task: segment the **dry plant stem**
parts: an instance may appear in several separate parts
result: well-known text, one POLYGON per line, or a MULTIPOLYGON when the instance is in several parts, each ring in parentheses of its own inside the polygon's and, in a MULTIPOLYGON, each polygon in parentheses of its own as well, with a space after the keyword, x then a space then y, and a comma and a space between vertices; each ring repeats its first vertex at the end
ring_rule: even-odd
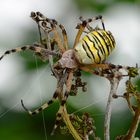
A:
POLYGON ((133 119, 131 123, 130 129, 129 129, 128 133, 124 139, 125 140, 133 140, 135 136, 135 134, 137 130, 138 126, 140 122, 140 104, 136 110, 135 109, 135 114, 133 119))
POLYGON ((112 109, 113 95, 116 94, 118 86, 120 80, 114 76, 113 78, 109 79, 110 81, 111 86, 110 93, 109 95, 107 104, 106 109, 104 125, 104 140, 110 140, 110 125, 111 115, 112 109))
POLYGON ((75 140, 83 140, 81 138, 71 123, 71 120, 70 122, 69 116, 67 112, 65 105, 64 108, 62 115, 64 121, 67 127, 75 140))

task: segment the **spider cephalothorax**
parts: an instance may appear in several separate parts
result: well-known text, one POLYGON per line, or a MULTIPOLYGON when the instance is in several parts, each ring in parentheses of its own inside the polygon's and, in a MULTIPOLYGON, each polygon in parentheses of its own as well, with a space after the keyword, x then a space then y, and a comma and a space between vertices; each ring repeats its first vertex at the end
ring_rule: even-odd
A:
MULTIPOLYGON (((84 89, 85 83, 81 82, 81 80, 75 82, 76 84, 72 86, 72 80, 75 76, 74 75, 77 71, 81 70, 89 72, 95 74, 99 74, 92 69, 95 68, 109 68, 111 65, 103 63, 110 54, 115 47, 115 41, 113 36, 110 32, 105 30, 105 27, 102 18, 102 16, 98 16, 94 18, 85 20, 80 16, 81 23, 77 25, 78 32, 75 39, 74 43, 73 48, 69 48, 67 34, 65 29, 63 25, 59 24, 56 20, 47 18, 39 12, 31 12, 31 17, 37 24, 39 29, 40 37, 40 43, 38 44, 28 45, 10 50, 6 51, 0 58, 0 60, 6 55, 17 52, 28 50, 35 52, 41 59, 46 61, 51 56, 56 56, 58 60, 55 64, 52 65, 52 70, 54 75, 57 79, 57 88, 51 100, 44 104, 39 108, 32 112, 25 107, 22 100, 22 105, 27 112, 31 115, 36 114, 45 109, 51 104, 58 98, 60 102, 60 106, 59 110, 57 114, 56 123, 53 129, 56 129, 61 119, 64 106, 71 91, 71 89, 79 87, 83 87, 83 91, 84 89), (100 20, 102 24, 102 29, 98 28, 92 28, 89 24, 96 20, 100 20), (62 32, 63 39, 62 39, 58 30, 61 30, 62 32), (80 39, 83 32, 86 34, 82 39, 80 39), (42 38, 42 31, 44 35, 42 38), (56 45, 57 47, 59 49, 56 49, 56 45), (63 95, 64 88, 65 91, 63 95)), ((79 77, 74 79, 78 79, 79 77)), ((51 59, 48 60, 51 61, 51 59)))

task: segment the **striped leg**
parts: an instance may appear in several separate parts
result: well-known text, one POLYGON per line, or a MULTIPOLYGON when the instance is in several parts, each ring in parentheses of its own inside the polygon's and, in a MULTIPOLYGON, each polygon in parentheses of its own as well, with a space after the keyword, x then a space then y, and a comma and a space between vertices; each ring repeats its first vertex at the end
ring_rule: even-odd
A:
MULTIPOLYGON (((61 53, 65 52, 65 48, 63 46, 61 38, 57 30, 56 25, 58 25, 57 21, 53 19, 50 19, 46 17, 42 14, 39 12, 32 12, 31 15, 32 19, 35 20, 40 27, 43 31, 49 33, 49 32, 53 32, 54 34, 54 38, 57 43, 59 50, 60 48, 61 53), (49 23, 49 27, 48 25, 49 23)), ((64 37, 65 39, 67 38, 65 37, 64 37)), ((60 27, 61 29, 61 24, 60 27)))
POLYGON ((58 22, 57 21, 53 19, 50 19, 46 18, 48 19, 47 22, 50 23, 51 27, 52 27, 51 31, 54 32, 54 39, 55 39, 57 43, 59 48, 62 48, 60 50, 63 52, 67 50, 68 50, 68 39, 66 31, 63 25, 62 24, 58 24, 58 22), (57 30, 56 26, 57 26, 61 29, 64 42, 64 44, 62 44, 62 42, 57 30), (64 45, 65 49, 63 47, 64 45))
POLYGON ((80 66, 80 69, 86 72, 90 72, 89 73, 104 77, 107 77, 112 76, 113 72, 112 74, 111 65, 109 64, 95 64, 98 66, 95 67, 91 66, 93 67, 84 66, 80 66), (97 70, 96 70, 92 68, 102 68, 97 70))
POLYGON ((97 75, 97 73, 95 72, 96 71, 87 67, 82 66, 78 68, 82 70, 83 70, 83 71, 91 73, 97 75))
MULTIPOLYGON (((88 23, 91 22, 93 22, 97 20, 100 20, 102 25, 103 30, 105 30, 105 27, 102 16, 100 15, 93 18, 90 18, 86 20, 88 23)), ((87 27, 90 32, 94 30, 93 29, 92 27, 88 25, 87 27)))
POLYGON ((51 135, 54 135, 55 131, 60 124, 62 119, 63 107, 62 109, 61 105, 56 115, 56 119, 55 124, 51 133, 51 135))
POLYGON ((65 104, 69 95, 71 89, 72 83, 71 84, 73 77, 74 71, 72 70, 70 70, 69 73, 66 83, 66 91, 63 98, 62 99, 61 103, 62 109, 65 104))
POLYGON ((96 68, 109 69, 110 68, 110 64, 104 63, 102 64, 87 64, 86 67, 89 67, 91 69, 96 68))
POLYGON ((20 52, 27 50, 30 50, 34 52, 39 53, 43 50, 42 49, 41 47, 36 47, 32 45, 25 45, 27 46, 19 47, 14 49, 8 50, 0 57, 0 60, 4 58, 5 56, 13 53, 20 52))
POLYGON ((105 27, 102 16, 100 15, 98 16, 97 16, 93 18, 91 18, 84 20, 83 17, 80 17, 80 20, 83 21, 81 22, 86 21, 87 25, 86 26, 87 28, 90 32, 96 29, 97 28, 93 29, 88 23, 93 22, 97 20, 100 20, 102 25, 103 30, 105 30, 105 27))
POLYGON ((82 23, 78 24, 76 28, 77 29, 79 29, 77 34, 75 40, 73 47, 74 48, 75 48, 80 39, 81 36, 85 29, 86 26, 87 28, 88 24, 88 23, 92 22, 93 19, 90 19, 84 20, 83 17, 79 17, 80 21, 82 21, 82 23))
POLYGON ((52 98, 52 99, 45 103, 40 107, 33 111, 30 110, 26 108, 23 102, 23 100, 21 100, 21 102, 22 106, 25 110, 26 111, 30 114, 28 115, 34 115, 39 113, 43 110, 49 107, 57 98, 59 94, 58 90, 56 90, 52 98))
POLYGON ((83 20, 82 24, 80 24, 82 23, 78 24, 76 28, 79 29, 74 42, 73 48, 75 48, 79 41, 82 34, 83 33, 87 23, 84 21, 83 20))
POLYGON ((62 24, 58 24, 58 22, 57 21, 53 19, 49 19, 48 22, 48 24, 49 22, 52 28, 52 30, 50 31, 54 32, 54 39, 56 39, 56 41, 58 45, 58 46, 63 54, 67 49, 68 51, 68 39, 66 31, 63 25, 62 24), (62 43, 61 38, 57 30, 56 26, 57 26, 61 29, 64 42, 64 44, 62 43))
MULTIPOLYGON (((59 50, 60 48, 61 53, 64 53, 66 50, 63 45, 62 40, 58 32, 56 27, 57 23, 58 22, 54 20, 50 22, 52 29, 53 34, 54 32, 54 38, 57 43, 59 50)), ((66 39, 66 38, 65 37, 65 39, 66 39)))
POLYGON ((34 45, 27 45, 22 47, 14 48, 16 49, 7 50, 0 58, 1 61, 5 56, 13 53, 20 52, 28 50, 30 50, 34 52, 40 56, 41 58, 42 56, 42 60, 44 56, 44 60, 47 56, 48 58, 48 55, 59 55, 59 54, 53 51, 50 51, 44 48, 40 45, 36 45, 38 44, 34 45))
POLYGON ((86 26, 89 31, 93 31, 93 28, 91 26, 90 27, 88 23, 98 20, 101 20, 102 26, 105 31, 105 26, 103 21, 102 16, 97 16, 97 17, 90 19, 92 18, 90 18, 86 20, 83 19, 83 17, 78 18, 83 22, 79 24, 78 24, 76 28, 79 29, 77 34, 75 40, 73 48, 75 48, 80 39, 81 36, 84 31, 84 30, 86 26))
POLYGON ((60 24, 59 26, 62 31, 62 34, 63 36, 65 49, 68 50, 69 46, 68 48, 68 39, 66 31, 63 25, 60 24))
POLYGON ((39 37, 40 43, 43 44, 42 38, 41 29, 39 25, 38 25, 39 37))
MULTIPOLYGON (((98 75, 99 76, 107 77, 108 76, 108 74, 105 74, 102 71, 93 70, 92 68, 93 68, 93 67, 90 68, 90 67, 87 67, 88 66, 84 67, 84 66, 82 66, 80 67, 81 70, 85 71, 85 72, 88 72, 92 74, 98 75)), ((104 69, 106 69, 106 67, 100 67, 104 69)), ((95 68, 95 67, 94 68, 95 68)), ((99 68, 99 67, 98 67, 99 68)))
POLYGON ((60 124, 62 117, 62 115, 64 108, 65 105, 68 97, 71 89, 71 84, 72 86, 71 82, 73 78, 73 72, 74 71, 70 70, 66 83, 66 90, 63 98, 62 98, 60 107, 56 116, 56 120, 53 130, 51 134, 53 135, 56 129, 60 124))

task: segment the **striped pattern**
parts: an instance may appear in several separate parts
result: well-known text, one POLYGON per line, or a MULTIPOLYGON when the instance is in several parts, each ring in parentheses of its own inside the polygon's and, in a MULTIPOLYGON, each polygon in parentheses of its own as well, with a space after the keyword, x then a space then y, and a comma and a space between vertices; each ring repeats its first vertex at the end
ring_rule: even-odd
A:
POLYGON ((6 56, 13 53, 26 51, 27 50, 33 51, 36 55, 40 57, 42 61, 46 61, 48 57, 48 55, 55 55, 60 56, 60 54, 54 51, 53 51, 43 48, 43 46, 39 45, 41 46, 37 45, 25 45, 27 46, 19 47, 14 49, 8 50, 0 57, 0 61, 1 60, 6 56))
POLYGON ((20 52, 28 50, 30 50, 37 53, 41 53, 44 49, 40 47, 30 46, 32 45, 25 45, 27 46, 19 47, 14 49, 8 50, 0 57, 0 60, 4 58, 2 57, 6 57, 5 56, 13 53, 20 52))
POLYGON ((104 29, 97 29, 99 30, 95 30, 89 33, 85 36, 84 36, 82 40, 81 39, 77 45, 76 44, 75 51, 75 55, 79 63, 84 64, 92 64, 97 63, 95 64, 101 63, 110 55, 112 51, 115 47, 115 41, 113 35, 112 36, 111 32, 103 30, 104 29))
POLYGON ((57 98, 59 94, 60 93, 56 90, 52 98, 52 99, 45 103, 40 107, 33 111, 30 110, 26 108, 23 102, 23 100, 21 100, 21 102, 22 106, 25 110, 26 111, 31 115, 35 115, 39 113, 43 110, 47 108, 52 104, 53 104, 53 103, 57 98))

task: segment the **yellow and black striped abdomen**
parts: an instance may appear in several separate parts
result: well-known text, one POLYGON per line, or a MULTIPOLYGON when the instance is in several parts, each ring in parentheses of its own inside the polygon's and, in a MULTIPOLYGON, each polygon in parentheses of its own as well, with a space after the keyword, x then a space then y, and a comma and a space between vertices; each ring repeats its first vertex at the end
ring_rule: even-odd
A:
POLYGON ((79 62, 79 63, 83 64, 87 64, 102 63, 110 54, 115 47, 115 41, 113 35, 112 36, 111 32, 100 29, 96 30, 93 30, 95 31, 89 33, 83 37, 83 39, 79 41, 75 48, 75 54, 76 58, 79 62))

